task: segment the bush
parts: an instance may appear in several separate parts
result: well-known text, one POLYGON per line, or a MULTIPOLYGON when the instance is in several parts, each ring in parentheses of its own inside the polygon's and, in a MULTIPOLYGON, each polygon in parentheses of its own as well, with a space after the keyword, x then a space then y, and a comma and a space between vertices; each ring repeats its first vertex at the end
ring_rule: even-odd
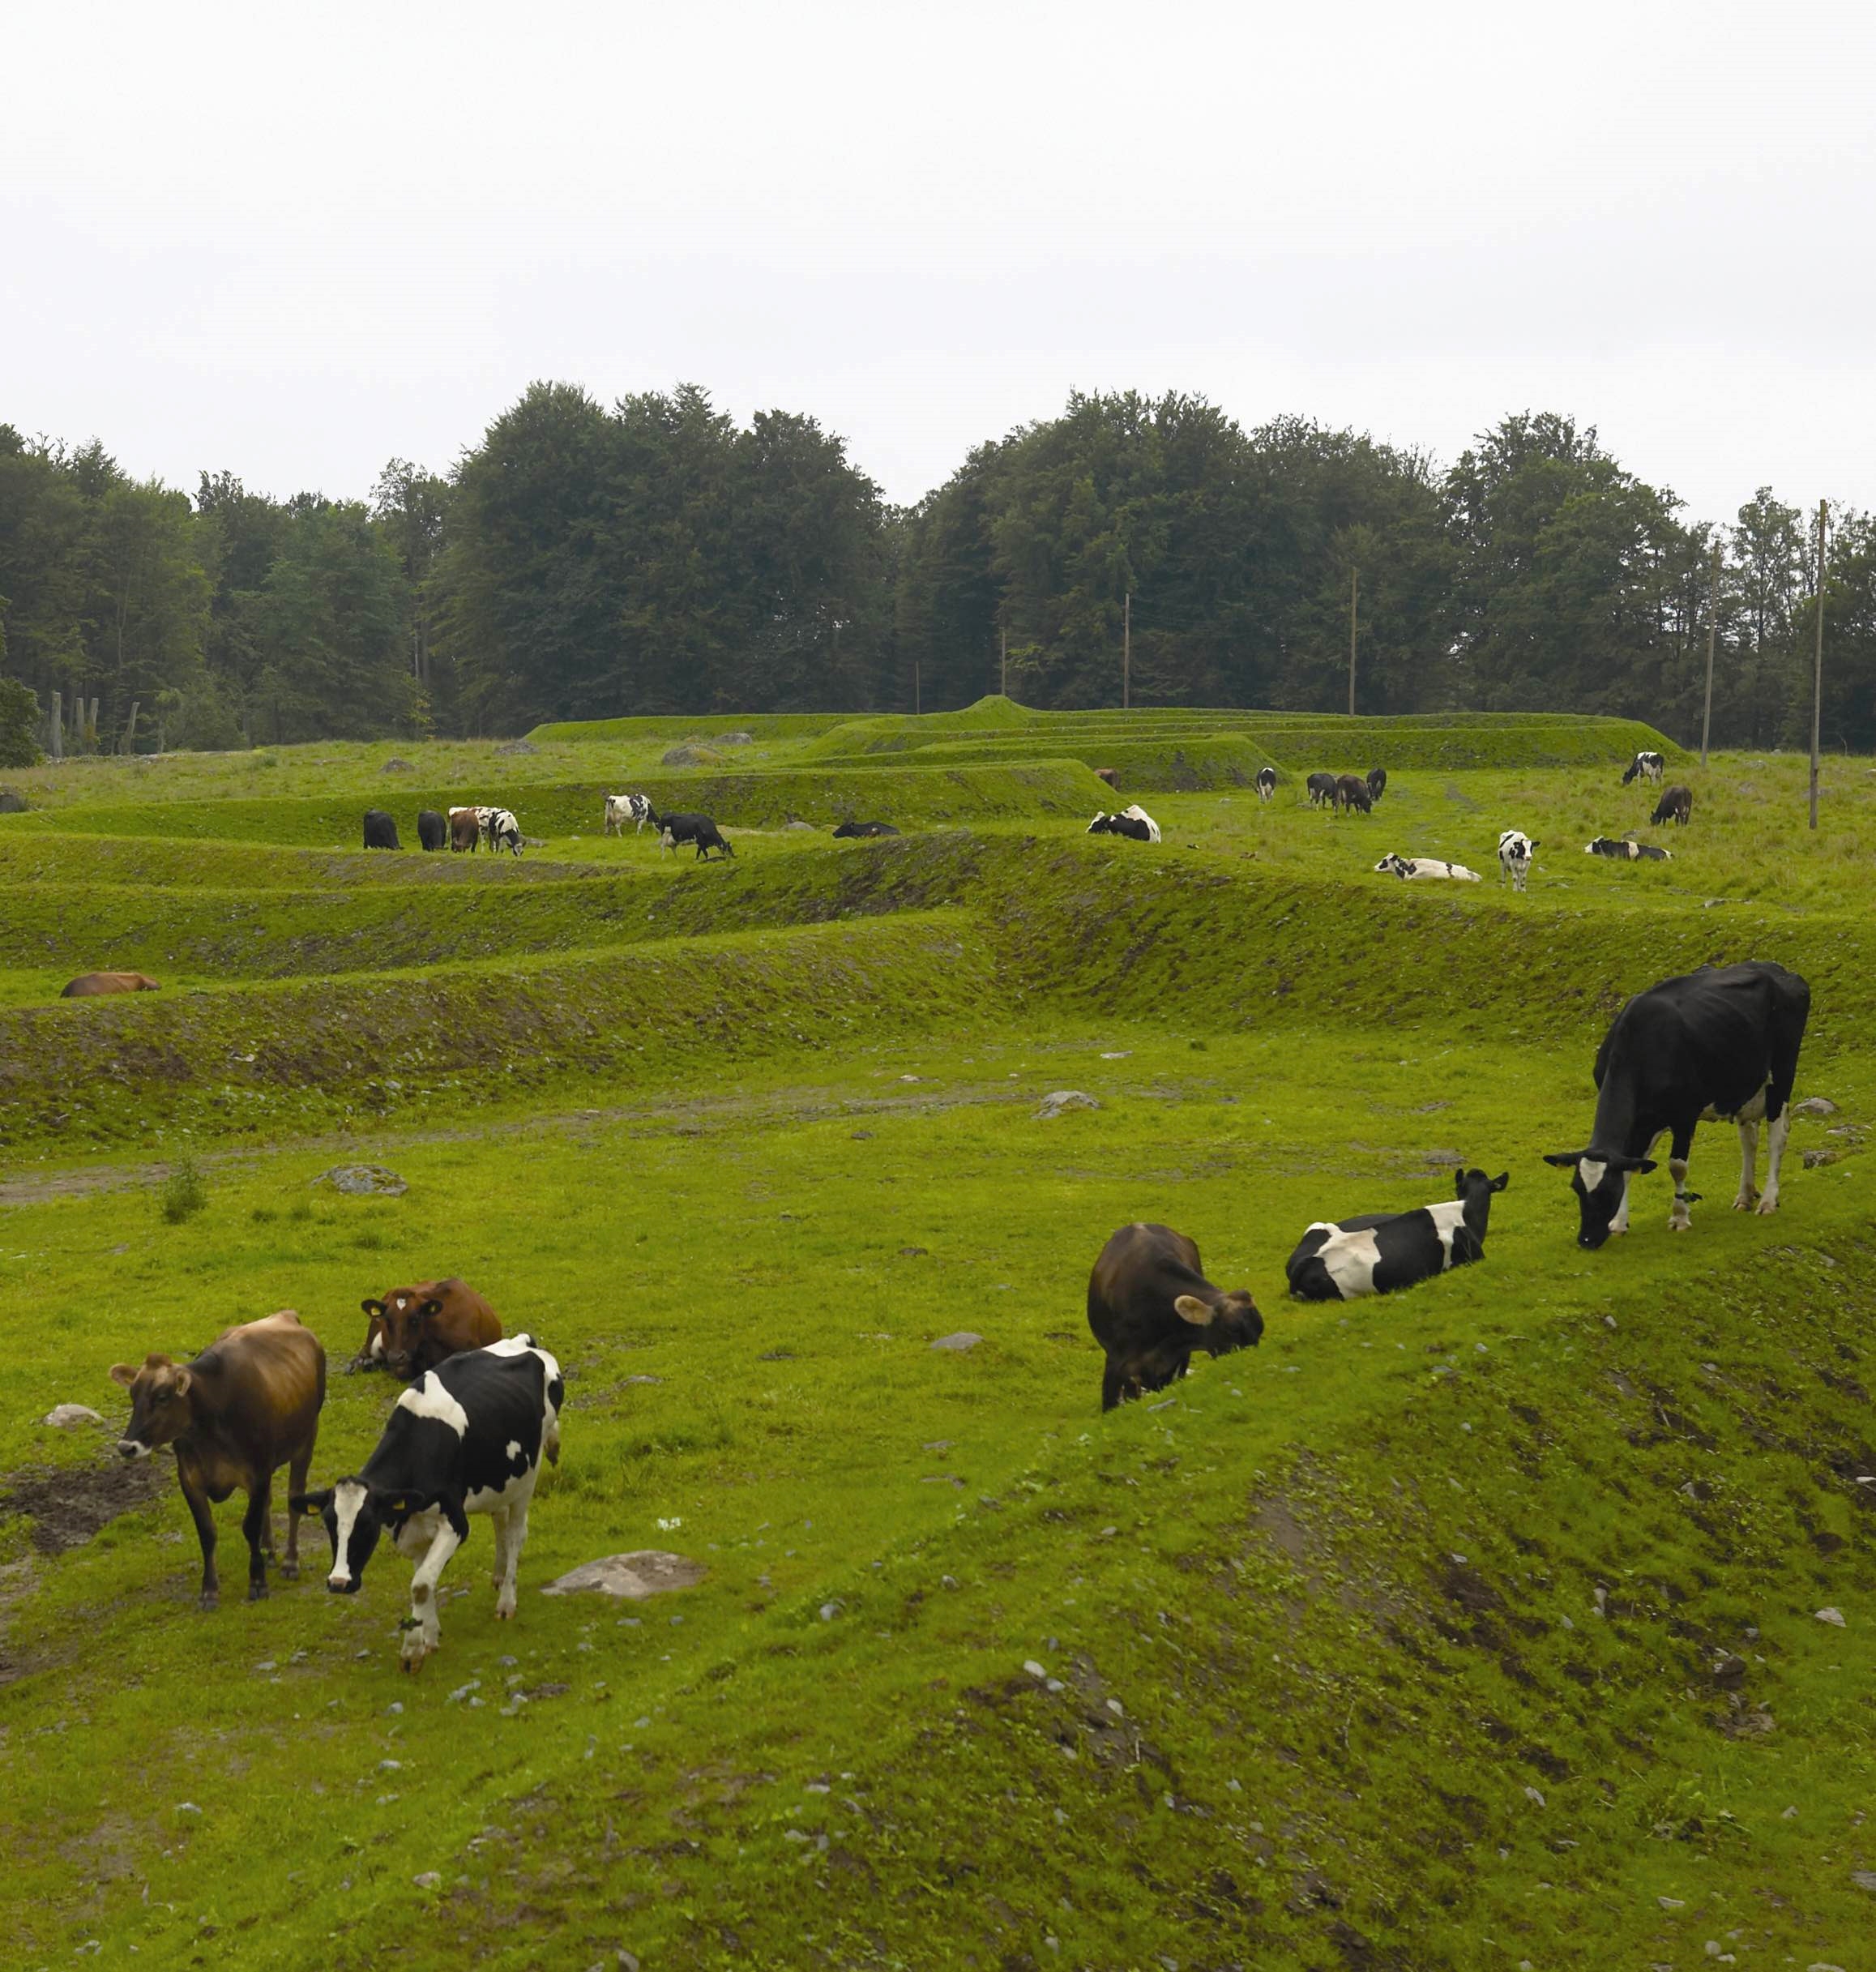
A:
POLYGON ((199 1170, 192 1158, 186 1157, 175 1166, 161 1188, 161 1208, 163 1218, 170 1224, 180 1224, 203 1209, 208 1201, 199 1170))
POLYGON ((36 736, 40 713, 36 694, 19 681, 0 678, 0 768, 31 767, 39 764, 41 755, 36 736))

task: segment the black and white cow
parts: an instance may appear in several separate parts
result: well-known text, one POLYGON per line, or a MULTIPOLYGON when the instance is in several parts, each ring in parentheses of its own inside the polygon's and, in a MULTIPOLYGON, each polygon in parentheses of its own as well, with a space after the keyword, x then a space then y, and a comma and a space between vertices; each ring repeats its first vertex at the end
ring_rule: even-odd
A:
POLYGON ((1622 860, 1670 860, 1672 852, 1652 845, 1644 845, 1626 838, 1617 839, 1599 836, 1586 845, 1585 853, 1596 856, 1622 860))
POLYGON ((1255 777, 1255 785, 1260 803, 1267 803, 1273 797, 1277 784, 1278 776, 1275 768, 1267 765, 1259 769, 1255 777))
POLYGON ((1378 766, 1370 770, 1365 779, 1371 802, 1378 804, 1383 794, 1387 783, 1387 775, 1385 768, 1378 766))
POLYGON ((1660 797, 1651 817, 1651 825, 1658 826, 1672 822, 1685 826, 1690 822, 1693 797, 1691 789, 1684 785, 1676 785, 1666 789, 1660 797))
POLYGON ((1664 770, 1664 756, 1658 751, 1644 751, 1638 752, 1622 777, 1622 785, 1626 786, 1639 776, 1657 785, 1662 779, 1664 770))
POLYGON ((497 807, 489 810, 485 828, 485 838, 491 853, 505 848, 517 858, 522 853, 523 838, 516 818, 512 812, 504 808, 497 807))
POLYGON ((1307 778, 1306 786, 1310 803, 1315 806, 1333 805, 1336 796, 1337 776, 1331 772, 1312 772, 1307 778))
POLYGON ((724 858, 733 857, 735 851, 722 836, 715 820, 706 815, 691 813, 665 815, 660 824, 660 843, 668 852, 683 844, 694 844, 698 860, 707 860, 707 850, 714 848, 720 851, 724 858))
POLYGON ((1539 843, 1515 828, 1502 831, 1498 840, 1498 856, 1502 881, 1509 875, 1516 893, 1525 890, 1532 855, 1539 843))
POLYGON ((1429 858, 1406 858, 1390 852, 1374 866, 1377 873, 1391 873, 1404 880, 1442 879, 1477 882, 1482 880, 1478 874, 1460 865, 1429 858))
POLYGON ((1811 999, 1807 982, 1773 962, 1749 961, 1669 978, 1632 998, 1617 1016, 1599 1050, 1592 1076, 1599 1093, 1589 1145, 1580 1151, 1549 1154, 1545 1161, 1572 1170, 1571 1185, 1580 1205, 1579 1246, 1599 1248, 1612 1234, 1627 1232, 1629 1178, 1657 1168, 1647 1153, 1662 1132, 1671 1132, 1669 1169, 1676 1189, 1669 1229, 1690 1230, 1691 1195, 1685 1187, 1695 1124, 1701 1120, 1735 1120, 1739 1126, 1743 1170, 1733 1209, 1771 1213, 1778 1207, 1780 1168, 1788 1131, 1788 1104, 1811 999), (1763 1198, 1754 1186, 1760 1120, 1770 1124, 1767 1178, 1763 1198))
POLYGON ((1507 1188, 1508 1172, 1489 1179, 1481 1170, 1456 1170, 1455 1199, 1403 1213, 1365 1215, 1338 1222, 1318 1222, 1308 1229, 1286 1265, 1291 1294, 1308 1300, 1348 1299, 1407 1288, 1453 1267, 1482 1259, 1492 1196, 1507 1188))
POLYGON ((1158 823, 1136 803, 1113 814, 1097 813, 1086 832, 1114 834, 1137 841, 1158 844, 1162 839, 1158 823))
POLYGON ((896 836, 902 833, 895 825, 879 821, 863 822, 849 820, 842 822, 830 832, 833 839, 844 840, 896 836))
POLYGON ((331 1542, 334 1561, 327 1586, 335 1593, 356 1593, 381 1534, 388 1531, 398 1549, 415 1562, 410 1618, 403 1626, 402 1663, 413 1671, 440 1641, 437 1612, 439 1577, 468 1532, 468 1515, 487 1513, 494 1524, 498 1619, 515 1615, 518 1566, 541 1458, 557 1464, 560 1448, 558 1414, 565 1390, 558 1363, 527 1334, 455 1354, 424 1374, 399 1396, 378 1445, 361 1472, 318 1492, 293 1495, 293 1512, 319 1513, 331 1542))
POLYGON ((622 835, 625 823, 631 821, 635 836, 647 821, 657 830, 660 821, 648 797, 639 793, 619 795, 608 795, 604 798, 603 832, 605 836, 622 835))

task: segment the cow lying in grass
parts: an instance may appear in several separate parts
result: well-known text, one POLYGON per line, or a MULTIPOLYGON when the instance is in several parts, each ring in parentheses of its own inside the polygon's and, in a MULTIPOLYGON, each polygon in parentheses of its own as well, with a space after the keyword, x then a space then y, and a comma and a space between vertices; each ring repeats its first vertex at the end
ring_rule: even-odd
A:
POLYGON ((1585 853, 1620 860, 1671 860, 1671 852, 1652 845, 1644 845, 1627 838, 1617 839, 1599 836, 1586 845, 1585 853))
POLYGON ((366 1339, 347 1371, 386 1367, 403 1380, 410 1381, 459 1351, 487 1346, 502 1338, 502 1324, 490 1303, 460 1279, 454 1277, 423 1281, 390 1290, 382 1298, 368 1298, 361 1305, 369 1320, 366 1339))
POLYGON ((96 972, 78 976, 68 982, 62 990, 62 998, 79 998, 160 990, 159 982, 147 975, 135 972, 96 972))
POLYGON ((1430 858, 1404 858, 1393 853, 1383 857, 1375 866, 1376 872, 1393 874, 1404 880, 1442 879, 1481 882, 1480 875, 1463 866, 1430 858))
POLYGON ((1492 1196, 1507 1187, 1508 1173, 1489 1179, 1481 1170, 1455 1170, 1455 1198, 1404 1213, 1365 1215, 1339 1222, 1318 1222, 1308 1229, 1286 1265, 1291 1294, 1309 1300, 1348 1299, 1406 1288, 1454 1267, 1482 1258, 1492 1196))
POLYGON ((1159 826, 1137 803, 1114 814, 1098 813, 1088 826, 1087 832, 1113 834, 1137 841, 1158 844, 1161 839, 1159 826))

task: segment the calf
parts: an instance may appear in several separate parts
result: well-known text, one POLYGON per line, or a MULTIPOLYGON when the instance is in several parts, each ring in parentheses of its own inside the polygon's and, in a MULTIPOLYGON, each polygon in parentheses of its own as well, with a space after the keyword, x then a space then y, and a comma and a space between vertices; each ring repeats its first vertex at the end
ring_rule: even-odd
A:
POLYGON ((388 1530, 398 1548, 417 1563, 400 1653, 403 1667, 413 1672, 441 1643, 436 1606, 440 1576, 467 1534, 469 1513, 488 1513, 494 1522, 498 1619, 515 1614, 518 1565, 541 1458, 558 1463, 563 1381, 556 1360, 524 1335, 451 1357, 400 1393, 375 1449, 361 1470, 316 1493, 295 1492, 290 1504, 296 1514, 318 1512, 327 1529, 334 1558, 327 1586, 334 1593, 356 1593, 381 1533, 388 1530))
POLYGON ((348 1369, 387 1368, 404 1380, 411 1381, 455 1353, 488 1345, 502 1338, 502 1323, 490 1304, 460 1280, 454 1277, 439 1281, 425 1281, 389 1291, 382 1299, 366 1298, 360 1305, 368 1318, 367 1337, 348 1369))
POLYGON ((720 851, 723 858, 733 857, 734 853, 711 817, 699 814, 682 814, 665 816, 661 826, 660 841, 668 852, 683 844, 695 844, 697 860, 707 860, 707 851, 713 848, 720 851))
POLYGON ((1676 785, 1666 789, 1660 797, 1651 818, 1651 825, 1660 826, 1671 821, 1684 826, 1689 823, 1693 798, 1691 789, 1684 785, 1676 785))
POLYGON ((1657 785, 1661 781, 1664 770, 1664 756, 1658 751, 1643 751, 1637 753, 1622 777, 1622 785, 1626 786, 1639 776, 1657 785))
POLYGON ((485 838, 492 853, 505 848, 516 858, 522 853, 523 840, 517 820, 512 811, 498 807, 487 811, 484 828, 485 838))
POLYGON ((1492 1196, 1507 1188, 1508 1173, 1488 1179, 1483 1170, 1456 1170, 1455 1199, 1396 1215, 1366 1215, 1338 1223, 1318 1222, 1308 1229, 1285 1268, 1292 1295, 1308 1300, 1337 1300, 1395 1291, 1482 1257, 1492 1196))
POLYGON ((363 846, 366 850, 380 849, 396 850, 400 848, 395 819, 387 811, 374 809, 366 811, 363 819, 363 846))
POLYGON ((1100 780, 1111 789, 1117 789, 1117 771, 1109 768, 1096 768, 1091 770, 1097 779, 1100 780))
POLYGON ((1629 839, 1614 839, 1599 836, 1586 845, 1585 853, 1611 858, 1629 860, 1671 860, 1671 852, 1652 845, 1643 845, 1629 839))
POLYGON ((1367 783, 1360 777, 1349 773, 1337 777, 1333 803, 1338 813, 1354 810, 1366 815, 1371 813, 1373 802, 1367 783))
POLYGON ((638 834, 646 822, 650 822, 656 832, 660 821, 648 797, 640 794, 605 796, 603 825, 605 836, 622 835, 626 820, 633 822, 635 835, 638 834))
MULTIPOLYGON (((143 1457, 165 1445, 174 1446, 180 1487, 194 1522, 203 1561, 199 1601, 205 1610, 217 1606, 216 1535, 210 1504, 220 1504, 239 1486, 249 1494, 242 1527, 250 1550, 249 1601, 266 1594, 266 1557, 274 1551, 270 1507, 272 1474, 287 1464, 293 1490, 304 1488, 314 1450, 325 1391, 326 1358, 319 1341, 291 1310, 283 1311, 229 1330, 186 1365, 152 1352, 139 1369, 120 1362, 109 1371, 112 1380, 131 1392, 131 1416, 118 1448, 126 1460, 143 1457)), ((297 1574, 297 1522, 290 1518, 281 1575, 290 1580, 297 1574)))
POLYGON ((449 826, 445 816, 438 811, 424 810, 418 814, 417 825, 421 849, 426 853, 443 850, 449 842, 449 826))
POLYGON ((1273 797, 1277 784, 1278 776, 1275 768, 1267 765, 1259 769, 1255 777, 1255 785, 1260 803, 1267 803, 1273 797))
POLYGON ((895 826, 882 822, 868 822, 845 821, 831 831, 833 839, 853 839, 900 836, 901 832, 895 826))
POLYGON ((1750 961, 1670 978, 1632 998, 1617 1016, 1598 1052, 1592 1076, 1599 1095, 1588 1146, 1581 1151, 1549 1154, 1545 1161, 1572 1170, 1571 1187, 1579 1203, 1579 1245, 1593 1250, 1627 1229, 1630 1176, 1657 1168, 1647 1153, 1663 1131, 1671 1132, 1669 1170, 1676 1187, 1669 1230, 1690 1230, 1692 1195, 1685 1188, 1691 1144, 1698 1121, 1729 1119, 1738 1123, 1743 1169, 1733 1209, 1771 1213, 1778 1205, 1780 1168, 1788 1128, 1788 1102, 1811 999, 1807 982, 1771 961, 1750 961), (1754 1187, 1760 1120, 1770 1123, 1768 1175, 1763 1200, 1754 1187))
POLYGON ((1306 788, 1310 805, 1319 806, 1335 803, 1337 787, 1337 776, 1327 772, 1312 772, 1307 776, 1306 788))
POLYGON ((1259 1342, 1264 1320, 1248 1290, 1221 1291, 1204 1278, 1198 1247, 1190 1238, 1161 1224, 1135 1223, 1119 1229, 1105 1244, 1092 1271, 1088 1293, 1088 1324, 1107 1357, 1102 1384, 1102 1409, 1109 1411, 1124 1400, 1163 1388, 1186 1374, 1190 1355, 1200 1347, 1215 1357, 1259 1342))
POLYGON ((1387 771, 1384 768, 1377 767, 1370 769, 1365 779, 1372 802, 1378 803, 1384 793, 1387 781, 1387 771))
POLYGON ((1508 875, 1517 893, 1525 890, 1532 857, 1539 843, 1515 828, 1502 832, 1498 841, 1498 856, 1502 882, 1508 875))
POLYGON ((455 806, 447 811, 452 853, 475 853, 480 840, 485 810, 474 806, 455 806))
POLYGON ((1378 873, 1391 873, 1404 880, 1446 879, 1476 882, 1482 880, 1478 875, 1464 866, 1429 858, 1405 858, 1391 853, 1383 857, 1374 867, 1378 873))
POLYGON ((62 990, 61 998, 77 998, 160 990, 159 982, 139 972, 96 972, 78 976, 68 982, 62 990))

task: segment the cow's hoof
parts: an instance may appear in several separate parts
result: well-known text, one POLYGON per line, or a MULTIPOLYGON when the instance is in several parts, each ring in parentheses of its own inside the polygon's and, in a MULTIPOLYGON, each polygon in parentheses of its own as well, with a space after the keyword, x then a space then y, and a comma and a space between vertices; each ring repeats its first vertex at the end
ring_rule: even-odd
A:
POLYGON ((219 1607, 219 1592, 216 1589, 201 1592, 199 1600, 200 1608, 205 1611, 214 1611, 219 1607))
POLYGON ((264 1581, 250 1581, 248 1589, 246 1599, 251 1603, 266 1598, 267 1589, 264 1581))
POLYGON ((299 1578, 300 1570, 297 1560, 288 1560, 276 1564, 278 1572, 284 1581, 296 1581, 299 1578))
POLYGON ((1763 1198, 1755 1208, 1759 1216, 1767 1216, 1776 1212, 1778 1205, 1778 1201, 1776 1196, 1763 1198))
POLYGON ((1682 1232, 1692 1230, 1692 1222, 1690 1219, 1676 1220, 1672 1218, 1669 1223, 1669 1230, 1672 1232, 1682 1232))

